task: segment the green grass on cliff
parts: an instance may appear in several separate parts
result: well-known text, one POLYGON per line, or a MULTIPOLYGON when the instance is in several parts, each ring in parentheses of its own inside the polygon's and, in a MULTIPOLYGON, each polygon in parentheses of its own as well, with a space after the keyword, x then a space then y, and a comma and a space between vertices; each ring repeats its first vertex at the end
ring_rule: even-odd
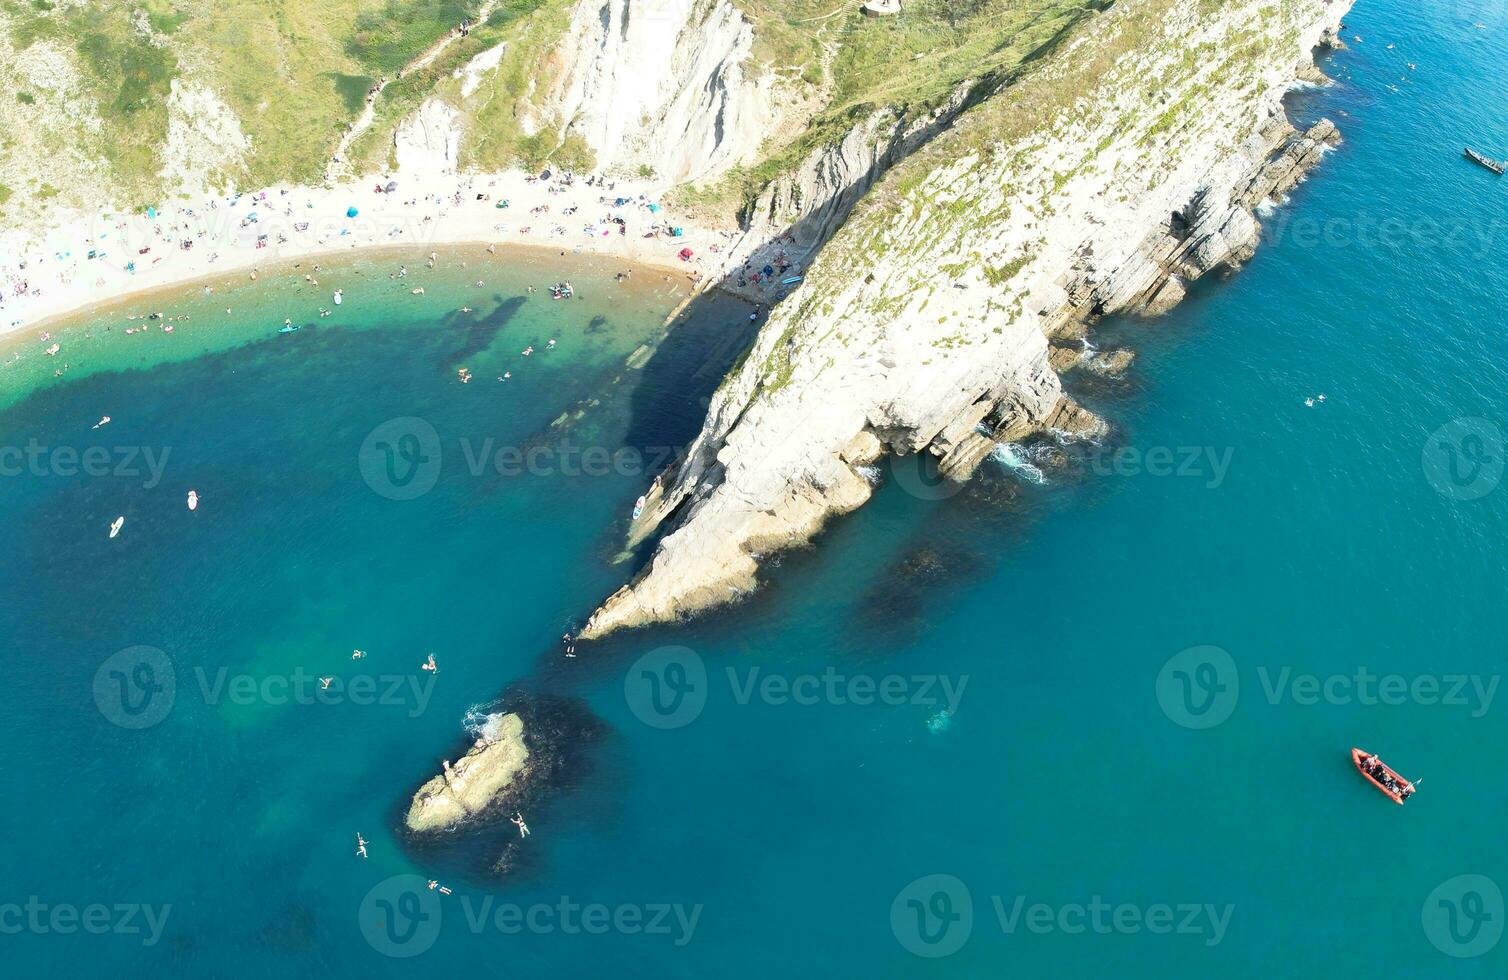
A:
POLYGON ((916 118, 942 103, 966 80, 1004 82, 1105 4, 1102 0, 909 0, 899 15, 880 18, 862 17, 855 4, 825 5, 831 16, 812 15, 807 0, 736 0, 749 14, 766 46, 755 51, 780 74, 783 58, 812 57, 805 78, 824 87, 827 101, 798 139, 770 150, 756 163, 736 171, 714 186, 685 192, 684 203, 724 211, 746 205, 768 182, 791 170, 814 149, 838 141, 855 124, 883 106, 916 118))
POLYGON ((139 200, 150 200, 163 190, 159 180, 168 125, 167 102, 174 80, 208 87, 226 104, 251 142, 251 151, 231 175, 249 187, 284 180, 318 180, 345 127, 361 111, 368 86, 429 47, 479 6, 479 0, 96 0, 84 4, 54 3, 50 0, 0 0, 0 78, 33 101, 7 96, 0 134, 0 178, 17 185, 17 197, 40 192, 46 182, 83 182, 139 200), (70 88, 43 91, 26 79, 27 65, 64 64, 74 83, 70 88), (106 173, 116 186, 106 188, 86 178, 92 172, 106 173), (98 120, 81 126, 80 108, 98 120))

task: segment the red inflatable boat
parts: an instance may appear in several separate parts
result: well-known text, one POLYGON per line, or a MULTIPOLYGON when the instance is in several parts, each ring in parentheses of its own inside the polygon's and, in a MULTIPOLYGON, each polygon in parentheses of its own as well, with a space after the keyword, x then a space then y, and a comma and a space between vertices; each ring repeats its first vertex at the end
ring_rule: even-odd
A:
POLYGON ((1351 753, 1353 762, 1359 772, 1380 791, 1397 803, 1401 805, 1415 792, 1415 785, 1403 777, 1377 757, 1353 746, 1351 753))

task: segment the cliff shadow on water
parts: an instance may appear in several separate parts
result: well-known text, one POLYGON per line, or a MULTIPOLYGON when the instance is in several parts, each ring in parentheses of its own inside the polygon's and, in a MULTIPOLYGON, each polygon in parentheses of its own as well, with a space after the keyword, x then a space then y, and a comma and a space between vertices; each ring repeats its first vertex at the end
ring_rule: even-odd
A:
POLYGON ((506 298, 495 294, 492 301, 498 305, 491 312, 484 314, 461 311, 450 312, 441 320, 446 334, 459 333, 464 335, 460 345, 452 354, 445 373, 452 374, 468 360, 487 350, 493 343, 498 335, 526 304, 526 297, 520 296, 506 298))

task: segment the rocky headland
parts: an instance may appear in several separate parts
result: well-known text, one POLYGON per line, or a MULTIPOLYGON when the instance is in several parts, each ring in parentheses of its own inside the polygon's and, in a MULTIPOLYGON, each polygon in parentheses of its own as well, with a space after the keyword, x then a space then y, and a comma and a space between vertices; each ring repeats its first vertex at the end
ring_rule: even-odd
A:
MULTIPOLYGON (((673 619, 734 599, 755 587, 761 557, 809 541, 831 517, 862 506, 875 489, 865 472, 884 456, 930 452, 945 475, 964 480, 998 444, 1052 429, 1063 437, 1101 435, 1106 426, 1065 394, 1058 368, 1101 316, 1117 313, 1158 315, 1182 300, 1188 282, 1249 260, 1259 241, 1258 205, 1281 199, 1340 137, 1328 120, 1299 133, 1286 117, 1282 99, 1297 83, 1315 78, 1314 50, 1334 43, 1345 0, 1296 0, 1284 3, 1120 0, 1032 71, 967 109, 877 181, 819 252, 797 291, 775 308, 751 352, 715 394, 703 429, 678 469, 660 480, 633 535, 660 535, 647 567, 594 614, 584 636, 673 619)), ((1124 370, 1127 358, 1121 354, 1097 363, 1105 371, 1124 370)))

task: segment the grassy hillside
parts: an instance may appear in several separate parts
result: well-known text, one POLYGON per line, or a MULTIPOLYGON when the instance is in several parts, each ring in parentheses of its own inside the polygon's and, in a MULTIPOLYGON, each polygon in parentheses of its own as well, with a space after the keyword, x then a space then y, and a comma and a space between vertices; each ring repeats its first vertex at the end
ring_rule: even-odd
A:
POLYGON ((243 154, 230 147, 215 160, 178 161, 252 186, 283 179, 317 180, 344 127, 360 112, 366 88, 434 43, 477 6, 470 0, 321 0, 316 4, 269 0, 0 0, 0 181, 10 190, 10 202, 69 196, 83 184, 96 198, 101 189, 149 201, 165 190, 159 174, 176 148, 169 139, 173 85, 206 90, 223 106, 227 125, 240 129, 250 144, 243 154))
POLYGON ((792 169, 815 148, 837 141, 855 124, 880 107, 894 106, 913 116, 932 110, 966 80, 1008 80, 1085 18, 1108 5, 1105 0, 907 0, 900 15, 878 18, 863 17, 854 3, 820 5, 809 0, 736 0, 754 21, 763 42, 755 51, 784 79, 796 65, 786 59, 811 58, 798 75, 803 84, 820 88, 818 108, 796 139, 767 147, 762 160, 732 173, 713 187, 687 191, 684 202, 722 211, 740 206, 776 177, 792 169))
MULTIPOLYGON (((367 170, 388 163, 394 128, 426 98, 439 95, 464 112, 463 164, 485 170, 550 158, 563 165, 590 166, 593 157, 585 145, 557 145, 554 135, 528 136, 519 128, 524 107, 559 68, 549 55, 567 27, 575 0, 502 0, 487 19, 425 67, 397 76, 400 70, 483 5, 477 0, 0 0, 0 220, 14 219, 29 207, 46 201, 95 206, 103 198, 130 205, 151 203, 181 184, 259 186, 283 180, 319 181, 340 138, 364 110, 366 92, 380 78, 389 78, 371 127, 352 146, 348 157, 367 170), (455 72, 471 58, 505 43, 499 66, 463 101, 455 72)), ((781 132, 773 132, 762 159, 694 197, 726 211, 878 106, 895 105, 917 113, 939 102, 964 79, 1009 75, 1094 6, 1098 0, 910 0, 899 17, 862 18, 853 0, 734 0, 755 24, 755 71, 773 72, 783 105, 799 109, 781 132)))

